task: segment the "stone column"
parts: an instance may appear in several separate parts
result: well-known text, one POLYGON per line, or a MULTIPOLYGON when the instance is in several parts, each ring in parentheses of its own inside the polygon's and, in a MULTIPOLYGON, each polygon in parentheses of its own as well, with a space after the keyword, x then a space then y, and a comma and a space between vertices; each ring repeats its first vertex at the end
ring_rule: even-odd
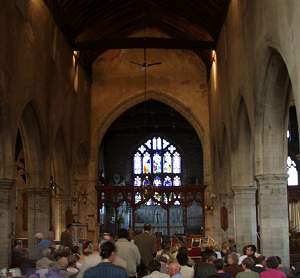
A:
POLYGON ((243 247, 248 244, 255 244, 256 246, 257 240, 257 228, 256 205, 256 192, 257 188, 254 186, 233 186, 234 198, 234 217, 236 240, 237 246, 240 253, 243 247))
POLYGON ((11 217, 10 196, 11 190, 14 180, 8 179, 0 179, 0 268, 10 266, 11 254, 11 217))
POLYGON ((287 174, 266 174, 256 176, 259 186, 259 221, 260 227, 261 249, 262 254, 266 256, 280 256, 286 265, 289 265, 289 234, 288 211, 287 184, 287 174))
POLYGON ((28 244, 30 255, 34 255, 33 253, 34 247, 36 243, 35 242, 34 235, 39 232, 43 233, 47 237, 49 233, 50 223, 50 190, 47 188, 31 188, 33 187, 27 189, 28 195, 28 244))

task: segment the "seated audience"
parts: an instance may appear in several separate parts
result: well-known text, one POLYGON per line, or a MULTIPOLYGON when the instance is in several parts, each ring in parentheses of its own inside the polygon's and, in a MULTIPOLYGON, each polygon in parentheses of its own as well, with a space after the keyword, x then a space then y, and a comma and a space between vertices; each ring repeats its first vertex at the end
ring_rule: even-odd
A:
POLYGON ((68 258, 68 265, 67 269, 66 269, 68 273, 73 274, 77 274, 79 273, 79 269, 78 269, 76 264, 77 262, 77 257, 74 255, 70 255, 68 258))
POLYGON ((236 277, 238 273, 242 272, 243 270, 242 266, 238 265, 239 258, 237 254, 236 253, 232 253, 228 255, 227 260, 227 264, 224 268, 224 270, 226 273, 230 273, 230 275, 234 278, 236 277))
POLYGON ((258 278, 260 277, 258 273, 252 270, 255 264, 253 259, 250 257, 246 257, 242 262, 242 266, 244 271, 237 274, 236 278, 258 278))
POLYGON ((54 266, 55 262, 51 260, 50 261, 51 254, 52 256, 51 249, 49 248, 47 248, 42 251, 42 255, 41 259, 39 259, 36 263, 36 268, 37 270, 42 269, 47 269, 53 266, 54 266))

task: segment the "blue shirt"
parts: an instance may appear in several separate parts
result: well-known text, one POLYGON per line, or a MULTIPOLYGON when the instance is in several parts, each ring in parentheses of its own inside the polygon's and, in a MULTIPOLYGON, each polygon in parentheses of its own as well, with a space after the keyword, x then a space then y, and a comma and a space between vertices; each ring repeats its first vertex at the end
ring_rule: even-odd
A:
POLYGON ((104 262, 105 263, 100 263, 96 266, 89 269, 85 272, 83 277, 86 278, 112 278, 128 278, 127 272, 124 268, 114 265, 113 264, 104 262))
POLYGON ((173 274, 172 278, 183 278, 182 274, 180 273, 178 273, 174 275, 173 274))

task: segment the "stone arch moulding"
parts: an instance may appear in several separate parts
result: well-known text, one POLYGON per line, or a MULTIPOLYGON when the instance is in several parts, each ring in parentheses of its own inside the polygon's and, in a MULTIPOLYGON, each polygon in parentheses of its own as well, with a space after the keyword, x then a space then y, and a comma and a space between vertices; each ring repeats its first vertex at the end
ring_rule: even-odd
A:
MULTIPOLYGON (((102 125, 98 126, 94 132, 92 139, 93 145, 91 155, 91 160, 94 164, 94 166, 97 165, 98 155, 98 149, 102 142, 104 136, 106 132, 112 123, 123 113, 132 107, 147 100, 154 100, 159 101, 163 103, 172 107, 186 119, 191 125, 195 130, 201 143, 203 150, 203 160, 208 162, 204 164, 204 183, 207 184, 210 182, 210 169, 209 142, 205 131, 202 125, 195 117, 191 111, 179 101, 175 99, 171 96, 161 92, 153 91, 147 91, 147 98, 145 98, 145 94, 146 93, 142 92, 134 96, 119 104, 116 109, 105 118, 102 125)), ((92 168, 90 174, 93 181, 97 175, 97 168, 92 168)))
POLYGON ((273 171, 285 173, 285 157, 287 150, 286 133, 288 122, 288 96, 292 89, 292 85, 289 73, 285 62, 282 56, 276 49, 269 47, 268 49, 267 64, 263 78, 263 83, 261 93, 257 98, 256 123, 257 133, 258 135, 256 147, 256 160, 258 161, 257 174, 264 172, 272 173, 273 171), (271 159, 272 163, 268 169, 264 166, 267 165, 263 162, 267 156, 270 160, 270 154, 275 153, 270 151, 268 147, 277 149, 276 155, 281 154, 281 158, 277 159, 271 159), (277 144, 277 148, 273 146, 277 144))
POLYGON ((42 176, 44 168, 43 151, 43 142, 41 132, 41 126, 38 114, 35 103, 32 101, 25 106, 21 118, 19 122, 19 126, 21 138, 23 143, 26 166, 27 178, 29 182, 29 187, 41 187, 43 183, 42 176))
POLYGON ((239 95, 235 103, 234 107, 231 134, 232 139, 231 142, 231 146, 232 150, 236 150, 238 146, 240 133, 241 115, 242 117, 245 113, 249 126, 250 138, 252 142, 253 128, 253 126, 250 119, 249 114, 249 112, 247 104, 243 96, 239 95))

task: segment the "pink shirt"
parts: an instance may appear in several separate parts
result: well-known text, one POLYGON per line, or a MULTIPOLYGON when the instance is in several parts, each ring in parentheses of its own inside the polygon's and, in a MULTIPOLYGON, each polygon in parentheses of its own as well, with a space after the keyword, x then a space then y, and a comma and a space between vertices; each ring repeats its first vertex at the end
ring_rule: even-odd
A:
POLYGON ((282 272, 278 270, 274 269, 268 269, 268 270, 261 273, 260 274, 260 278, 286 278, 286 275, 282 272))

